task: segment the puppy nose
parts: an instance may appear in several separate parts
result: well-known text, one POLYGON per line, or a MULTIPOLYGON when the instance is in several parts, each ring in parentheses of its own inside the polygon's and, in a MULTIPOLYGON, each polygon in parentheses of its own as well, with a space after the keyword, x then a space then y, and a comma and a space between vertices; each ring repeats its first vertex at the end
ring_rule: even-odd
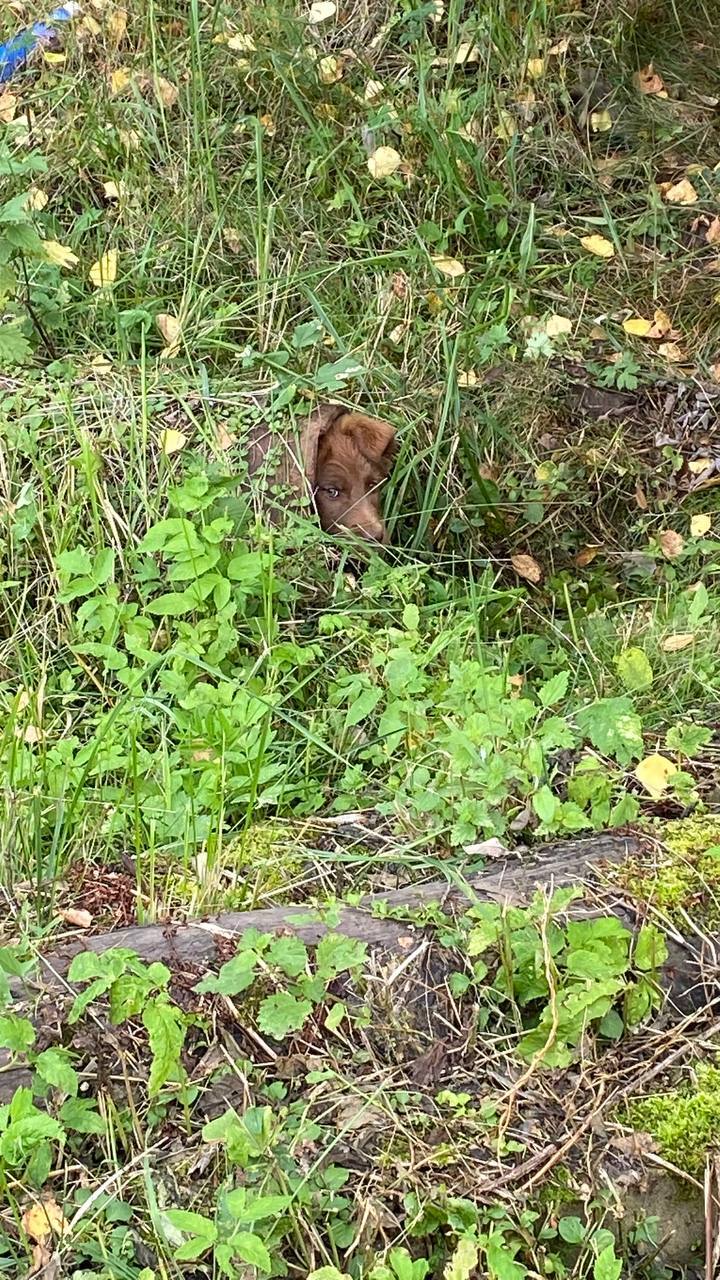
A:
POLYGON ((383 521, 377 521, 375 522, 369 522, 364 525, 362 531, 365 538, 369 541, 378 543, 386 546, 389 540, 387 530, 383 521))

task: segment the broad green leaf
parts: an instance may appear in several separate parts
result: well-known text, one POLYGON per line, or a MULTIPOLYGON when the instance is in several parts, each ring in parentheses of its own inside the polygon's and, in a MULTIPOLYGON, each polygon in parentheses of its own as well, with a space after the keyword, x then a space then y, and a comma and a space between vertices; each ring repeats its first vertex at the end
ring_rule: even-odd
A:
POLYGON ((409 631, 417 631, 419 627, 420 615, 418 606, 412 603, 408 603, 404 608, 402 618, 404 628, 409 631))
POLYGON ((614 757, 620 765, 627 765, 634 759, 639 759, 643 753, 642 723, 628 697, 601 699, 577 711, 576 718, 579 728, 597 750, 608 756, 614 757))
POLYGON ((157 1094, 164 1084, 170 1079, 178 1076, 181 1069, 180 1057, 186 1030, 182 1012, 162 1000, 154 999, 147 1004, 143 1014, 143 1024, 148 1032, 150 1048, 153 1055, 148 1082, 148 1092, 151 1097, 157 1094))
POLYGON ((533 808, 544 825, 552 826, 561 803, 555 796, 546 784, 536 792, 532 799, 533 808))
POLYGON ((558 1232, 560 1236, 566 1243, 573 1244, 578 1244, 582 1242, 586 1234, 586 1226, 578 1216, 568 1215, 560 1218, 558 1222, 558 1232))
POLYGON ((633 962, 636 969, 646 972, 658 969, 668 959, 668 950, 665 938, 661 932, 653 925, 644 925, 638 935, 633 955, 633 962))
POLYGON ((260 1237, 254 1233, 242 1231, 232 1235, 231 1241, 235 1253, 245 1262, 252 1266, 268 1272, 272 1271, 272 1260, 266 1245, 260 1237))
POLYGON ((701 749, 709 743, 712 738, 712 731, 704 726, 692 724, 679 724, 670 728, 666 734, 666 744, 669 749, 677 752, 691 759, 697 756, 701 749))
POLYGON ((593 1269, 593 1280, 619 1280, 622 1273, 622 1260, 616 1256, 614 1245, 610 1244, 601 1251, 595 1261, 593 1269))
POLYGON ((703 583, 699 583, 696 587, 692 595, 692 599, 688 612, 688 625, 691 630, 695 630, 706 612, 709 604, 709 594, 706 587, 703 583))
POLYGON ((276 938, 267 951, 266 956, 268 962, 278 967, 287 977, 295 978, 306 970, 308 962, 308 953, 305 944, 297 937, 288 935, 276 938))
POLYGON ((106 1124, 99 1112, 94 1099, 81 1099, 73 1097, 66 1100, 60 1110, 59 1117, 63 1125, 69 1130, 79 1133, 103 1135, 106 1130, 106 1124))
POLYGON ((34 1063, 35 1069, 41 1078, 47 1083, 73 1098, 77 1094, 79 1085, 78 1075, 71 1064, 68 1051, 58 1048, 49 1048, 38 1055, 34 1063))
POLYGON ((198 608, 198 601, 191 591, 183 592, 169 592, 148 603, 145 607, 147 612, 153 615, 161 617, 180 617, 193 612, 198 608))
POLYGON ((643 650, 637 647, 630 647, 622 652, 615 660, 619 677, 626 690, 632 692, 648 688, 653 682, 653 672, 649 661, 643 650))
POLYGON ((318 974, 327 982, 341 973, 362 967, 365 963, 367 955, 367 946, 363 941, 328 932, 318 943, 316 951, 316 962, 318 974))
POLYGON ((377 686, 368 686, 363 689, 348 709, 345 721, 345 728, 350 728, 358 724, 372 713, 383 695, 383 691, 377 686))
POLYGON ((29 1020, 13 1014, 0 1016, 0 1047, 7 1049, 13 1054, 24 1053, 34 1044, 36 1036, 35 1029, 29 1020))
POLYGON ((570 675, 569 671, 565 669, 558 672, 542 685, 538 691, 538 697, 543 707, 549 707, 558 703, 565 695, 567 691, 570 675))
POLYGON ((333 1032, 338 1029, 346 1015, 347 1011, 345 1004, 339 1000, 332 1006, 325 1019, 325 1026, 329 1031, 333 1032))
POLYGON ((278 1040, 284 1039, 290 1032, 300 1030, 312 1012, 313 1006, 309 1001, 296 998, 285 991, 265 998, 258 1009, 258 1025, 261 1032, 278 1040))
POLYGON ((253 951, 241 951, 222 966, 217 976, 210 974, 196 984, 194 989, 199 993, 214 993, 234 996, 250 987, 255 979, 257 963, 257 957, 253 951))

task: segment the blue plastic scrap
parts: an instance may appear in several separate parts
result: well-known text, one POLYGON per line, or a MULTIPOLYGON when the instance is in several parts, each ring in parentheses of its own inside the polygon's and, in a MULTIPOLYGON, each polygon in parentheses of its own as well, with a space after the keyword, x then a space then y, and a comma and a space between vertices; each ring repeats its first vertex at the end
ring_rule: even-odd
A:
POLYGON ((68 0, 65 4, 57 8, 42 22, 36 23, 20 32, 5 43, 0 45, 0 84, 5 83, 25 65, 31 54, 44 45, 51 43, 57 36, 58 32, 52 24, 69 22, 79 14, 81 5, 68 0))

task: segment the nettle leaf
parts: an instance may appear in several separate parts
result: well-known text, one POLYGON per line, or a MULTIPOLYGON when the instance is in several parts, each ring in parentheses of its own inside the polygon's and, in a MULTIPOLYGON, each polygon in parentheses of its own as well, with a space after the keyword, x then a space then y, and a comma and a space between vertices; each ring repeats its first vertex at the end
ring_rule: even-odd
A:
POLYGON ((300 1030, 313 1010, 313 1006, 309 1001, 297 998, 284 991, 263 999, 258 1011, 258 1025, 261 1032, 277 1040, 282 1040, 291 1032, 300 1030))
POLYGON ((680 724, 670 728, 666 735, 666 744, 669 749, 691 758, 695 757, 701 749, 709 743, 712 738, 712 731, 704 726, 689 724, 680 724))
POLYGON ((167 1003, 164 999, 154 999, 147 1004, 143 1014, 143 1024, 148 1032, 150 1048, 153 1055, 148 1082, 148 1092, 150 1096, 156 1095, 167 1081, 181 1072, 180 1056, 186 1033, 186 1026, 181 1011, 167 1003))
POLYGON ((34 1027, 29 1020, 13 1014, 0 1016, 0 1047, 8 1049, 12 1053, 25 1053, 35 1042, 36 1035, 34 1027))
POLYGON ((199 993, 223 994, 231 997, 237 995, 251 986, 255 978, 258 957, 251 951, 242 951, 222 966, 217 976, 210 974, 196 984, 194 990, 199 993))
POLYGON ((276 939, 266 953, 266 959, 281 970, 287 977, 293 978, 298 976, 306 970, 308 962, 308 953, 305 944, 298 938, 294 936, 284 936, 276 939))
POLYGON ((264 1271, 270 1272, 272 1268, 272 1261, 268 1249, 260 1237, 250 1232, 240 1231, 231 1237, 233 1251, 245 1262, 264 1271))
POLYGON ((635 968, 645 972, 655 970, 665 963, 668 957, 668 947, 664 936, 654 925, 644 925, 638 935, 633 955, 633 963, 635 968))
POLYGON ((16 322, 0 323, 0 371, 10 369, 27 364, 32 354, 32 347, 22 328, 22 322, 16 322))
POLYGON ((106 1127, 104 1120, 98 1111, 94 1100, 71 1097, 65 1101, 59 1112, 59 1116, 62 1123, 68 1130, 79 1133, 101 1135, 105 1133, 106 1127))
POLYGON ((570 674, 568 670, 561 670, 544 683, 538 691, 538 696, 542 706, 547 707, 553 706, 561 700, 566 694, 569 682, 570 674))
POLYGON ((640 758, 643 753, 642 722, 634 710, 631 700, 625 697, 600 699, 576 712, 576 720, 580 729, 594 747, 605 755, 614 757, 620 765, 627 765, 634 759, 640 758))
POLYGON ((324 979, 328 981, 344 972, 362 967, 365 963, 367 955, 367 945, 360 940, 349 938, 339 934, 327 933, 318 943, 316 951, 316 962, 318 974, 324 979))
POLYGON ((34 1062, 35 1069, 42 1080, 72 1097, 77 1094, 79 1085, 78 1075, 71 1063, 68 1051, 58 1048, 49 1048, 38 1055, 34 1062))

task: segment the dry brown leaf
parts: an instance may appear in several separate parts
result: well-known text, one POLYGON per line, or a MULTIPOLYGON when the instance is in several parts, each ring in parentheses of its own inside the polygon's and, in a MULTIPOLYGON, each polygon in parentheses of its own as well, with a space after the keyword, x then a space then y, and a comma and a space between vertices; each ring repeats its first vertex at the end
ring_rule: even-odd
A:
POLYGON ((128 15, 126 10, 122 8, 118 8, 111 11, 107 19, 107 33, 110 40, 115 46, 119 45, 126 34, 128 22, 128 15))
POLYGON ((511 556, 511 563, 516 573, 520 576, 533 584, 537 584, 542 580, 543 572, 541 567, 538 563, 532 556, 525 554, 517 554, 511 556))
POLYGON ((694 633, 677 633, 667 637, 662 641, 660 646, 663 651, 668 652, 675 652, 680 651, 690 646, 694 641, 695 637, 694 633))
POLYGON ((690 526, 691 537, 701 537, 708 533, 712 527, 712 517, 708 514, 696 514, 691 517, 690 526))
POLYGON ((381 146, 367 159, 367 166, 371 176, 377 179, 388 177, 395 173, 402 162, 402 157, 394 148, 387 146, 381 146))
POLYGON ((684 541, 681 535, 673 530, 664 530, 656 535, 657 540, 666 559, 675 559, 682 553, 684 546, 684 541))
POLYGON ((170 109, 176 105, 179 95, 179 88, 160 75, 154 77, 153 86, 156 97, 163 106, 170 109))
POLYGON ((660 344, 658 348, 658 353, 670 363, 676 363, 681 362, 687 358, 686 353, 680 345, 673 341, 668 341, 660 344))
POLYGON ((459 370, 457 376, 457 383, 459 387, 466 388, 472 388, 476 386, 480 380, 477 372, 472 368, 467 370, 459 370))
POLYGON ((369 102, 373 101, 384 92, 384 86, 382 81, 370 79, 366 83, 363 94, 363 98, 365 102, 369 102))
POLYGON ((270 139, 274 137, 276 133, 276 125, 273 116, 268 113, 264 113, 259 118, 259 123, 263 128, 266 135, 270 139))
POLYGON ((59 1251, 53 1251, 43 1242, 38 1242, 32 1246, 31 1255, 31 1268, 28 1274, 28 1280, 59 1280, 62 1273, 62 1265, 59 1251))
POLYGON ((480 58, 480 52, 477 46, 468 41, 464 41, 459 44, 454 59, 455 65, 464 65, 479 62, 480 58))
POLYGON ((76 908, 68 908, 57 911, 60 917, 65 923, 80 929, 86 929, 90 928, 93 922, 93 918, 90 912, 84 909, 76 908))
POLYGON ((176 316, 166 313, 159 313, 156 317, 156 324, 166 344, 160 356, 168 358, 177 354, 180 348, 182 329, 181 322, 176 316))
POLYGON ((236 254, 240 252, 242 248, 242 241, 240 233, 238 229, 233 227, 227 227, 223 229, 222 236, 224 242, 231 253, 236 254))
POLYGON ((344 67, 343 60, 333 55, 327 55, 318 61, 318 71, 319 77, 322 83, 328 85, 335 83, 341 79, 343 74, 344 67))
POLYGON ((580 239, 580 243, 585 250, 596 256, 603 258, 610 258, 614 256, 615 252, 614 245, 606 238, 598 234, 593 234, 580 239))
POLYGON ((659 96, 663 98, 667 98, 668 94, 662 79, 655 71, 652 63, 638 70, 634 78, 636 84, 642 94, 659 96))
POLYGON ((40 188, 33 186, 28 190, 27 208, 32 211, 39 212, 43 210, 49 202, 49 198, 46 192, 40 188))
POLYGON ((677 332, 672 330, 672 322, 668 314, 661 309, 656 309, 654 313, 654 321, 646 336, 651 339, 679 336, 677 332))
POLYGON ((228 39, 227 46, 231 50, 244 53, 256 51, 255 41, 251 35, 244 33, 237 33, 228 39))
POLYGON ((53 1235, 62 1236, 67 1228, 67 1221, 61 1208, 52 1196, 40 1202, 33 1204, 24 1211, 21 1221, 22 1228, 29 1239, 36 1242, 43 1242, 53 1235))
POLYGON ((689 179, 685 178, 677 183, 672 184, 663 191, 663 196, 666 202, 681 205, 691 205, 696 203, 698 199, 698 195, 696 190, 689 179))
POLYGON ((551 338, 568 334, 572 332, 573 327, 573 323, 571 319, 560 314, 554 313, 549 316, 544 325, 544 330, 547 336, 551 338))
POLYGON ((705 233, 705 241, 711 245, 720 244, 720 216, 716 215, 712 220, 705 233))
POLYGON ((634 775, 652 798, 659 799, 667 789, 669 780, 678 770, 677 764, 657 753, 648 756, 639 762, 634 771, 634 775))
POLYGON ((5 123, 11 123, 14 117, 18 99, 14 94, 9 91, 5 91, 0 94, 0 122, 5 123))
POLYGON ((635 490, 635 499, 639 508, 644 511, 648 509, 648 504, 646 496, 641 486, 637 483, 635 490))
POLYGON ((602 545, 591 545, 583 548, 578 553, 575 558, 575 565, 582 569, 592 563, 602 549, 602 545))
POLYGON ((701 475, 712 466, 712 459, 708 458, 701 458, 690 460, 687 465, 690 472, 694 475, 701 475))

